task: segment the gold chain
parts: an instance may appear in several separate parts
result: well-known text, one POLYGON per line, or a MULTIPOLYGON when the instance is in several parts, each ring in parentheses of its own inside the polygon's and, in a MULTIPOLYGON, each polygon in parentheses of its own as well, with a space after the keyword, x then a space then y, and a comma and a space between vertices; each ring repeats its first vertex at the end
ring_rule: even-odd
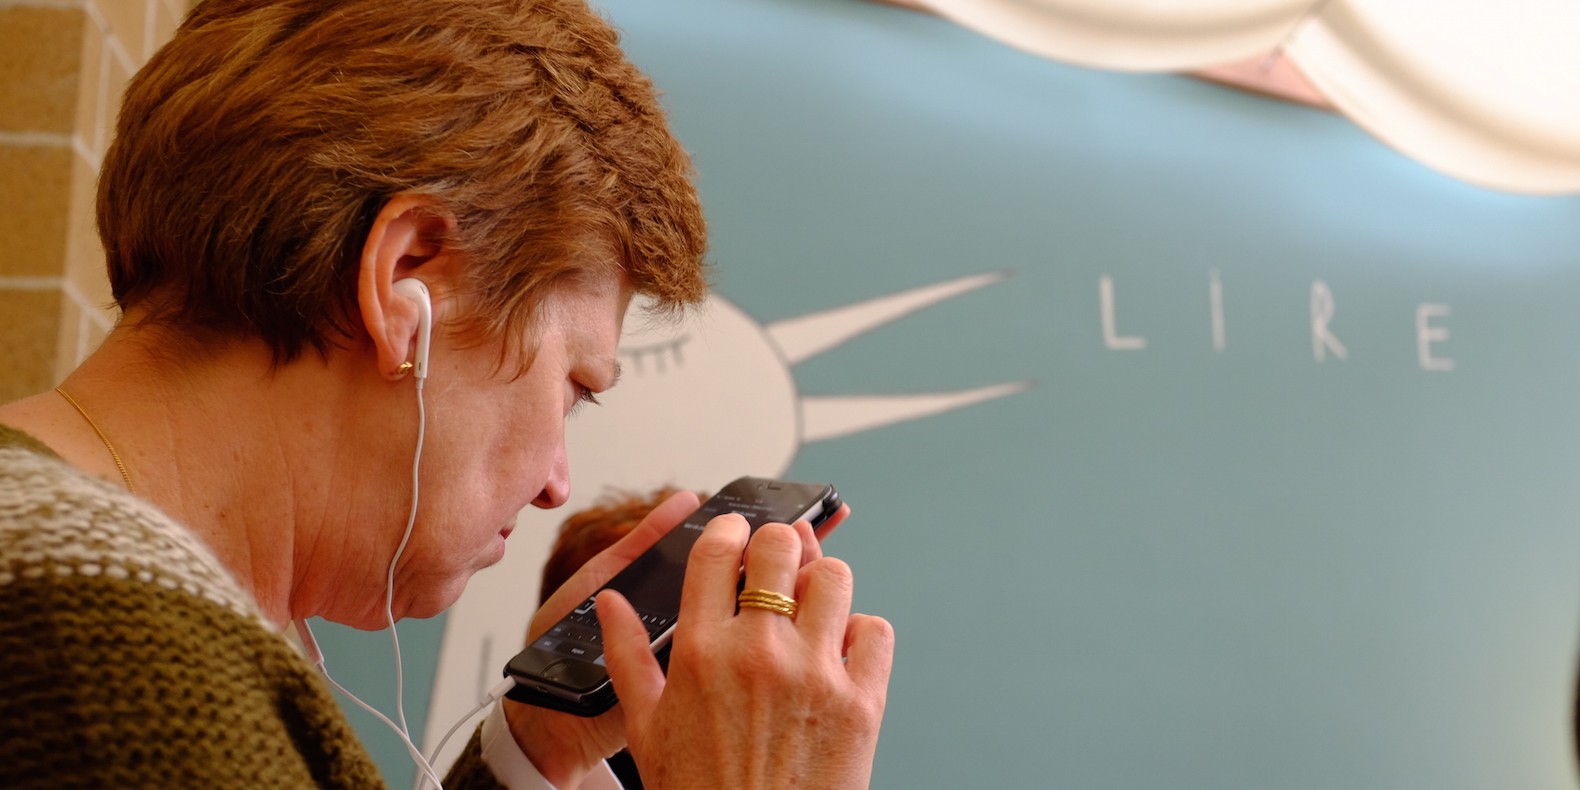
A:
POLYGON ((126 467, 111 441, 77 401, 60 387, 56 387, 55 391, 71 404, 93 429, 108 450, 129 492, 136 493, 126 467))

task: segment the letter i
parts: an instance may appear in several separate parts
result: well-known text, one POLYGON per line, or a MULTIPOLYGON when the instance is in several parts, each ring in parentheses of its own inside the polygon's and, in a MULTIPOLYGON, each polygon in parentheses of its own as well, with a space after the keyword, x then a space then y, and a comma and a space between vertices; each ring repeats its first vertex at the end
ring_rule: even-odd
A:
POLYGON ((1226 335, 1223 306, 1223 291, 1220 271, 1215 267, 1209 270, 1209 293, 1211 309, 1211 322, 1213 347, 1216 352, 1224 352, 1226 345, 1226 335))

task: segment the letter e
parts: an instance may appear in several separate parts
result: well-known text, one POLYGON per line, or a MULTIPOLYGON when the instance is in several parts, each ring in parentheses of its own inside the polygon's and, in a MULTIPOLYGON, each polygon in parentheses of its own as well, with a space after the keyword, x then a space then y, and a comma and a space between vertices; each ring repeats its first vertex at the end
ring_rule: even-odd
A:
POLYGON ((1428 322, 1435 317, 1446 317, 1450 315, 1450 307, 1445 304, 1421 303, 1416 309, 1416 325, 1419 363, 1422 370, 1444 372, 1451 372, 1455 370, 1454 359, 1433 357, 1431 345, 1435 342, 1442 342, 1450 339, 1447 327, 1433 326, 1428 322))

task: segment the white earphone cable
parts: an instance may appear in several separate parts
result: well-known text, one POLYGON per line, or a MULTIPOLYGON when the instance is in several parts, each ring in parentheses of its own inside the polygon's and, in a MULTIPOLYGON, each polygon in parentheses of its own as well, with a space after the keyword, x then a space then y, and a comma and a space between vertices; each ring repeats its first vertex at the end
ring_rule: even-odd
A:
POLYGON ((402 732, 401 728, 380 711, 362 700, 335 680, 328 672, 321 652, 306 620, 298 620, 297 625, 303 642, 312 657, 315 666, 330 685, 361 708, 374 716, 397 734, 401 739, 419 770, 438 788, 442 790, 442 785, 430 763, 424 759, 419 749, 406 733, 402 732))
MULTIPOLYGON (((464 715, 446 732, 427 756, 427 761, 430 765, 437 760, 452 736, 465 724, 478 713, 488 706, 496 702, 516 685, 516 679, 508 676, 489 690, 479 704, 464 715)), ((426 781, 419 779, 415 790, 425 790, 426 781)), ((441 789, 435 781, 435 787, 441 789)))
POLYGON ((386 592, 386 614, 394 652, 396 673, 396 705, 401 731, 410 740, 410 732, 404 711, 404 697, 403 668, 399 640, 392 608, 393 602, 394 577, 397 565, 407 546, 413 531, 418 508, 420 484, 420 465, 425 439, 426 419, 424 395, 425 378, 419 377, 415 379, 419 421, 412 471, 411 501, 407 524, 402 538, 388 568, 386 592))
POLYGON ((425 378, 416 377, 416 390, 419 422, 417 438, 412 467, 411 502, 405 531, 388 568, 386 583, 386 616, 394 654, 396 682, 396 703, 398 724, 342 686, 329 675, 323 659, 306 621, 299 621, 307 640, 312 642, 311 652, 320 671, 333 687, 396 732, 406 747, 417 767, 438 790, 444 789, 430 761, 425 758, 412 739, 404 711, 404 679, 400 644, 393 614, 393 592, 396 567, 408 544, 413 531, 418 507, 420 480, 420 466, 426 431, 426 415, 423 389, 425 378))

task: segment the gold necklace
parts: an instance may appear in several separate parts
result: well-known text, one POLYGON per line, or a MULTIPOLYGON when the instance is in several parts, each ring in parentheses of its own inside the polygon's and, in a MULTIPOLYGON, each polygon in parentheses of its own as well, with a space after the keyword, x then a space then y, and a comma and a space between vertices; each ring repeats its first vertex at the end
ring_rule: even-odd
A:
POLYGON ((127 469, 115 448, 109 439, 78 402, 58 385, 54 390, 71 404, 93 429, 106 447, 115 463, 129 492, 135 494, 135 490, 130 479, 127 469))

